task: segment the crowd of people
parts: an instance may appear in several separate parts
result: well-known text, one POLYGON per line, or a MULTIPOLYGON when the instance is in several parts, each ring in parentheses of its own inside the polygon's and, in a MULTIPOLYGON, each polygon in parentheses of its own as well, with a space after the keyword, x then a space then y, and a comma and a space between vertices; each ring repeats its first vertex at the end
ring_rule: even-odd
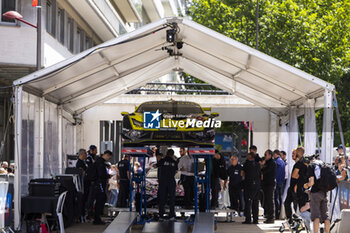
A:
MULTIPOLYGON (((314 232, 318 232, 320 223, 324 223, 324 229, 326 233, 330 232, 330 219, 328 207, 327 192, 331 190, 329 187, 329 183, 325 185, 328 181, 326 165, 319 159, 317 155, 308 156, 304 155, 304 147, 299 147, 293 150, 292 157, 294 164, 290 176, 288 173, 286 155, 285 151, 273 150, 266 150, 263 157, 259 157, 256 146, 251 146, 247 159, 243 165, 238 165, 236 156, 231 156, 231 165, 227 171, 229 175, 229 182, 233 181, 233 184, 229 186, 231 204, 231 208, 238 210, 244 209, 239 205, 245 205, 244 210, 245 220, 242 224, 258 224, 258 219, 259 201, 264 209, 265 223, 274 223, 274 219, 281 219, 281 210, 282 204, 284 204, 286 218, 290 226, 293 227, 293 213, 292 209, 300 214, 309 229, 311 229, 311 220, 313 223, 313 228, 314 232), (286 189, 286 197, 284 203, 281 201, 286 189), (244 198, 241 198, 242 194, 238 192, 243 192, 244 198), (289 188, 285 187, 289 182, 289 188)), ((337 182, 348 178, 344 168, 344 160, 340 155, 335 164, 337 171, 337 182)))
MULTIPOLYGON (((244 224, 258 224, 259 202, 264 209, 265 223, 273 223, 277 219, 281 218, 282 205, 284 205, 285 215, 290 224, 293 225, 293 207, 306 221, 313 222, 313 228, 316 233, 320 223, 325 223, 325 232, 328 233, 330 225, 327 203, 327 192, 322 185, 320 172, 323 164, 316 156, 305 156, 303 147, 299 147, 294 150, 291 157, 293 161, 288 161, 286 152, 267 149, 261 158, 257 152, 257 146, 251 145, 246 161, 241 164, 237 155, 231 155, 228 165, 224 157, 217 150, 211 161, 211 208, 214 209, 218 207, 219 192, 227 189, 230 197, 230 208, 245 216, 244 224), (288 163, 295 163, 289 175, 288 163), (284 203, 282 196, 286 196, 284 203)), ((129 200, 130 158, 126 154, 121 161, 114 165, 108 163, 112 156, 112 151, 105 151, 101 156, 97 156, 97 146, 90 146, 88 151, 83 149, 79 150, 79 158, 75 166, 84 171, 84 190, 82 215, 94 219, 94 224, 105 224, 100 218, 109 194, 109 205, 119 207, 127 207, 129 202, 134 199, 129 200)), ((158 169, 158 197, 159 217, 163 220, 165 203, 168 203, 170 209, 169 220, 175 219, 175 191, 176 185, 175 174, 180 171, 181 177, 179 182, 184 188, 184 208, 189 209, 193 208, 194 194, 194 158, 186 152, 186 148, 180 148, 180 157, 176 158, 172 149, 167 150, 165 157, 155 148, 151 148, 150 157, 145 161, 147 169, 154 168, 158 169)), ((336 159, 335 163, 338 181, 347 179, 346 165, 344 156, 339 155, 336 159)), ((135 163, 133 169, 136 174, 144 171, 139 161, 135 163)), ((339 152, 343 148, 338 148, 339 152)))

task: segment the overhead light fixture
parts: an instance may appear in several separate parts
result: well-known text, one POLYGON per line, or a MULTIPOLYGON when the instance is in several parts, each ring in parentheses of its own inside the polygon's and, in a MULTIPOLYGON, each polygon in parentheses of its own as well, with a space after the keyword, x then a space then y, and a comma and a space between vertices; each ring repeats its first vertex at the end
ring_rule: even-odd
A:
POLYGON ((176 45, 177 49, 182 49, 183 47, 183 42, 177 42, 176 45))
POLYGON ((176 31, 175 29, 168 29, 166 32, 166 38, 167 42, 172 43, 175 41, 175 37, 176 31))

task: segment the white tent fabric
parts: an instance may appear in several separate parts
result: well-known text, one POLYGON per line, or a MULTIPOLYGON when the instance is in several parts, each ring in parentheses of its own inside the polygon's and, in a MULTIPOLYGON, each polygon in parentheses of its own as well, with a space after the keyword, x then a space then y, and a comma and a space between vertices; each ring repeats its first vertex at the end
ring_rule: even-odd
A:
POLYGON ((315 109, 314 107, 315 103, 315 99, 310 99, 305 102, 304 111, 305 109, 304 120, 304 144, 305 154, 308 155, 312 155, 315 153, 316 147, 316 136, 317 138, 316 126, 315 109))
MULTIPOLYGON (((284 201, 286 197, 287 193, 287 187, 289 187, 290 177, 289 167, 288 166, 290 162, 291 164, 292 158, 291 160, 291 155, 289 155, 289 136, 287 126, 286 124, 281 124, 283 125, 279 127, 279 134, 278 136, 279 140, 279 144, 278 146, 279 150, 282 150, 286 152, 287 154, 287 159, 286 174, 287 182, 286 180, 285 191, 284 189, 282 200, 284 201)), ((284 206, 283 207, 284 209, 284 206)))
MULTIPOLYGON (((287 154, 288 168, 288 174, 291 174, 292 170, 293 167, 295 163, 292 158, 292 151, 298 147, 298 135, 299 137, 298 123, 296 111, 297 109, 293 106, 290 110, 289 115, 288 140, 289 138, 287 154)), ((286 192, 288 187, 290 183, 290 179, 288 179, 285 188, 283 198, 283 200, 285 200, 287 192, 286 192)))
POLYGON ((79 114, 87 109, 127 92, 132 89, 140 87, 149 81, 176 70, 184 71, 207 82, 254 104, 265 108, 278 115, 285 114, 291 105, 301 105, 308 98, 323 98, 324 89, 334 90, 333 85, 295 68, 245 45, 189 20, 181 18, 173 18, 171 19, 163 19, 81 53, 57 64, 24 77, 14 82, 15 86, 25 84, 27 90, 33 93, 62 106, 65 110, 74 114, 79 114), (179 49, 166 42, 166 31, 171 23, 177 23, 177 31, 176 40, 183 42, 183 48, 179 49), (175 56, 170 56, 166 51, 161 49, 166 46, 174 50, 175 56))
POLYGON ((289 137, 288 133, 287 126, 288 125, 284 124, 283 125, 279 127, 279 134, 278 139, 279 137, 279 144, 278 146, 279 150, 288 151, 289 151, 289 146, 288 148, 289 142, 289 137))
POLYGON ((329 164, 331 164, 332 163, 333 155, 332 156, 333 150, 333 143, 329 143, 329 142, 333 142, 333 137, 334 139, 333 132, 333 127, 332 123, 333 119, 333 109, 332 92, 328 91, 325 91, 324 105, 323 124, 322 139, 321 160, 329 164))
POLYGON ((298 121, 296 113, 296 108, 294 107, 293 106, 290 110, 289 121, 289 141, 288 146, 289 144, 288 154, 288 158, 289 164, 288 162, 289 174, 290 172, 291 174, 294 163, 294 162, 292 159, 292 151, 298 147, 298 140, 299 132, 298 125, 298 121))
MULTIPOLYGON (((62 154, 62 122, 63 116, 74 121, 76 116, 88 109, 142 86, 146 83, 174 71, 183 71, 242 99, 256 106, 262 107, 280 117, 286 117, 290 111, 288 148, 289 172, 292 165, 291 152, 298 144, 298 131, 296 107, 304 105, 306 99, 314 99, 320 108, 325 107, 330 111, 325 111, 322 147, 323 159, 331 153, 333 144, 331 131, 332 113, 332 93, 334 89, 333 85, 225 36, 189 20, 181 18, 166 18, 144 26, 134 31, 85 51, 59 63, 28 75, 14 82, 15 106, 15 160, 16 166, 15 185, 15 226, 16 230, 20 228, 21 211, 21 195, 20 188, 21 180, 22 136, 22 97, 23 91, 37 96, 43 102, 48 101, 57 105, 58 124, 61 125, 58 129, 58 154, 62 154), (183 42, 183 48, 179 49, 172 44, 166 42, 166 29, 176 29, 175 42, 183 42), (174 51, 170 54, 166 51, 165 47, 174 51)), ((45 115, 40 121, 40 147, 38 151, 43 161, 45 133, 44 129, 45 115)))

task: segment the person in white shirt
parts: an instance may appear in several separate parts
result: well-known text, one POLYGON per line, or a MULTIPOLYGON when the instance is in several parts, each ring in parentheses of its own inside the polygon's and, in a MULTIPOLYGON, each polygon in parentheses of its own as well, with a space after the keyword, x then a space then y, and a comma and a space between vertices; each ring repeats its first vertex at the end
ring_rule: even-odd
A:
POLYGON ((152 147, 150 153, 150 157, 146 158, 146 162, 145 166, 146 172, 147 173, 149 169, 153 168, 156 163, 157 165, 157 160, 156 153, 157 149, 156 147, 152 147))
POLYGON ((187 209, 192 209, 194 196, 194 173, 193 169, 194 165, 194 160, 192 156, 186 153, 186 149, 183 147, 181 148, 180 149, 180 154, 181 156, 178 163, 178 170, 181 171, 181 182, 183 186, 184 190, 184 208, 187 209))

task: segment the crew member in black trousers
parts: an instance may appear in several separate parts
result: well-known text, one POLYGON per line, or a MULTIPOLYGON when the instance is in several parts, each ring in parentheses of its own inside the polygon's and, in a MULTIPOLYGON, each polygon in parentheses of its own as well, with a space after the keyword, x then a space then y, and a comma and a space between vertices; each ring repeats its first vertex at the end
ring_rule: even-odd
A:
MULTIPOLYGON (((238 163, 238 157, 234 155, 230 157, 230 160, 231 164, 227 170, 227 172, 229 179, 229 187, 230 205, 230 209, 234 209, 235 210, 240 214, 241 211, 243 211, 243 204, 241 199, 242 193, 242 169, 243 169, 242 165, 238 163)), ((225 180, 224 187, 225 190, 226 186, 227 180, 225 180)))
POLYGON ((242 224, 258 224, 259 199, 259 192, 261 184, 261 172, 260 165, 255 159, 255 154, 251 151, 248 155, 247 159, 243 166, 243 170, 242 174, 243 178, 244 196, 245 202, 245 208, 244 210, 245 220, 242 224), (251 220, 251 215, 253 215, 253 223, 251 220))
POLYGON ((123 160, 120 161, 117 166, 118 166, 119 174, 119 191, 117 203, 117 207, 121 207, 123 208, 127 207, 127 200, 129 199, 130 191, 130 185, 129 181, 130 177, 129 168, 130 170, 130 165, 129 156, 127 155, 125 155, 123 160))
POLYGON ((167 200, 169 200, 169 210, 170 208, 169 219, 171 221, 175 220, 175 196, 176 186, 175 175, 177 171, 178 167, 177 161, 174 158, 174 150, 170 149, 167 152, 166 156, 158 161, 157 165, 159 173, 159 186, 158 190, 159 204, 159 216, 161 221, 164 216, 164 210, 167 200))
MULTIPOLYGON (((297 179, 291 178, 290 181, 290 185, 287 190, 287 195, 284 204, 286 217, 289 221, 290 224, 292 224, 292 209, 291 204, 293 203, 294 210, 296 213, 297 207, 297 198, 296 194, 293 190, 294 187, 297 181, 297 179), (293 184, 294 182, 294 186, 293 184)), ((296 149, 294 149, 292 153, 292 159, 293 159, 295 163, 292 170, 292 175, 294 171, 298 166, 298 160, 296 153, 296 149)))
POLYGON ((215 209, 218 205, 218 194, 221 188, 220 183, 220 179, 225 180, 227 180, 227 176, 225 160, 223 156, 220 154, 218 150, 215 150, 214 158, 212 158, 211 181, 211 193, 212 197, 211 202, 211 209, 215 209))
MULTIPOLYGON (((76 163, 76 168, 79 169, 80 169, 81 173, 81 177, 80 177, 83 182, 84 192, 81 201, 81 211, 80 213, 83 218, 85 217, 85 205, 88 197, 89 189, 88 190, 89 186, 87 185, 85 186, 86 175, 87 167, 86 163, 87 153, 85 149, 80 149, 78 153, 78 159, 76 163)), ((82 221, 84 221, 83 219, 82 221)))
POLYGON ((84 181, 84 195, 86 195, 85 199, 86 201, 85 206, 87 210, 87 219, 91 219, 92 218, 94 214, 93 214, 95 198, 95 193, 94 184, 96 177, 96 170, 94 165, 98 157, 97 154, 97 147, 94 145, 90 145, 88 152, 88 155, 86 159, 86 163, 87 167, 86 174, 84 181))
POLYGON ((96 199, 95 208, 94 220, 93 224, 97 225, 101 225, 106 223, 101 220, 101 215, 103 214, 103 210, 107 197, 107 183, 110 176, 108 175, 105 162, 110 160, 112 157, 112 152, 107 150, 108 151, 105 151, 103 155, 97 159, 95 164, 96 172, 96 180, 94 183, 95 195, 96 199))
POLYGON ((262 168, 262 184, 264 195, 264 212, 266 219, 263 223, 274 223, 274 195, 275 187, 276 181, 275 183, 276 171, 276 164, 274 160, 272 159, 273 153, 271 150, 266 150, 263 162, 262 163, 263 167, 262 168))

